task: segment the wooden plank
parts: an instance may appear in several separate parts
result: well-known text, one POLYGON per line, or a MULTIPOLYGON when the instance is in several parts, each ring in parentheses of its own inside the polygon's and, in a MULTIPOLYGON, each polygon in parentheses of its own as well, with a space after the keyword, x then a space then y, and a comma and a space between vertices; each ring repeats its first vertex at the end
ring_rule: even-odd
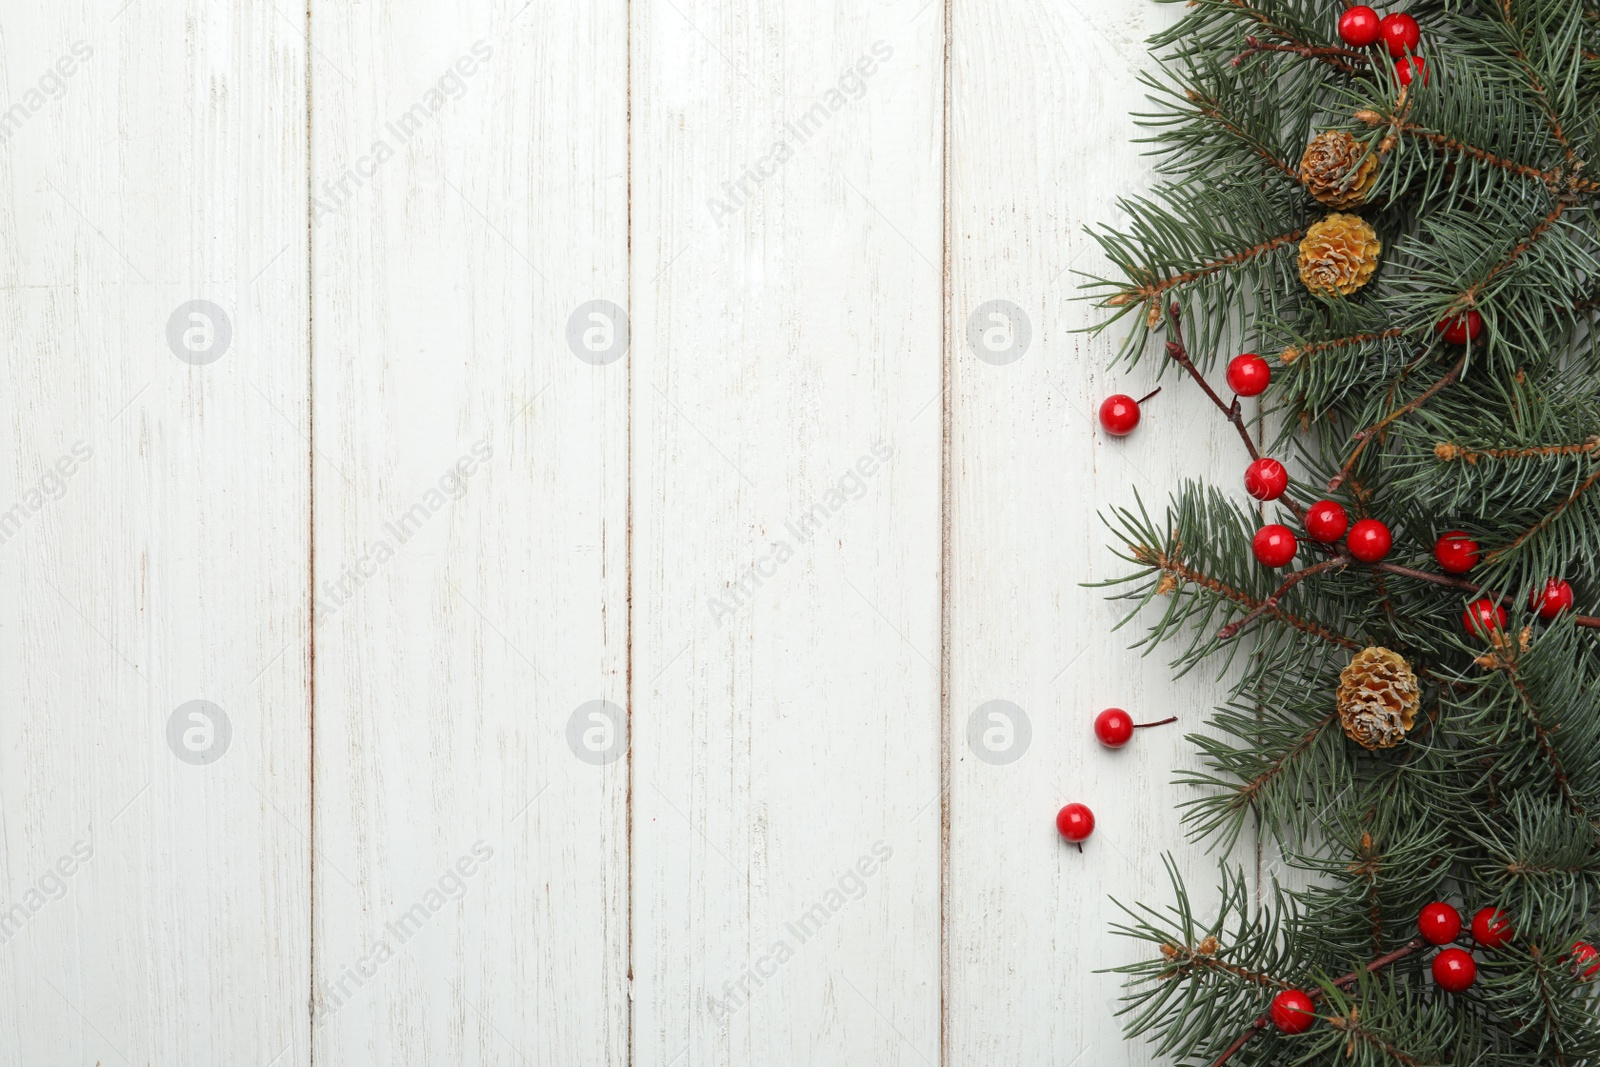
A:
POLYGON ((645 1065, 808 1063, 921 1064, 939 1057, 939 568, 942 26, 936 6, 805 3, 742 7, 681 0, 634 3, 635 602, 634 831, 635 1063, 645 1065))
POLYGON ((624 322, 591 319, 591 300, 627 303, 626 19, 622 0, 561 6, 487 3, 355 5, 314 0, 314 269, 316 440, 317 707, 316 1044, 320 1063, 624 1063, 627 1053, 626 765, 621 729, 606 738, 584 709, 569 740, 568 721, 592 700, 627 706, 627 372, 624 322))
POLYGON ((308 531, 304 44, 299 29, 270 3, 131 3, 36 5, 8 9, 0 39, 8 95, 0 109, 0 335, 6 349, 0 523, 0 849, 5 895, 0 905, 0 1064, 304 1064, 309 1060, 308 531))
POLYGON ((1093 420, 1101 399, 1114 392, 1140 396, 1156 386, 1154 360, 1108 372, 1115 340, 1070 332, 1096 321, 1094 309, 1079 301, 1074 272, 1105 267, 1083 226, 1117 221, 1114 199, 1146 188, 1150 180, 1128 114, 1140 105, 1141 41, 1162 14, 1126 0, 1088 0, 1059 7, 953 0, 950 152, 952 435, 951 445, 950 710, 952 765, 949 906, 949 1065, 1145 1064, 1149 1049, 1123 1041, 1115 1011, 1116 977, 1092 972, 1133 959, 1137 948, 1107 931, 1118 915, 1109 898, 1170 902, 1159 853, 1172 849, 1205 901, 1216 877, 1212 860, 1184 842, 1173 807, 1185 796, 1170 784, 1173 768, 1193 758, 1182 733, 1196 728, 1219 693, 1199 674, 1174 682, 1160 654, 1143 660, 1125 648, 1139 627, 1111 633, 1124 608, 1081 584, 1122 574, 1095 509, 1132 503, 1135 488, 1157 510, 1179 479, 1241 468, 1236 445, 1195 389, 1169 377, 1132 437, 1108 439, 1093 420), (1180 715, 1178 727, 1138 732, 1126 750, 1102 750, 1092 735, 1092 717, 1108 705, 1126 708, 1140 722, 1180 715), (1098 828, 1081 854, 1057 837, 1051 821, 1059 806, 1074 799, 1090 805, 1098 828))

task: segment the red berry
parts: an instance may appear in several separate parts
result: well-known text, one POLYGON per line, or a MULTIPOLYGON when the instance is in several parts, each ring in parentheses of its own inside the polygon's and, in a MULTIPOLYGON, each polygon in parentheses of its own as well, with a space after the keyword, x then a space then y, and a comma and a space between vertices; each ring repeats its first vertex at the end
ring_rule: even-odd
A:
POLYGON ((1383 17, 1379 27, 1380 33, 1392 57, 1398 58, 1415 51, 1420 41, 1420 28, 1417 22, 1412 16, 1402 13, 1392 13, 1383 17))
POLYGON ((1422 937, 1431 944, 1440 945, 1448 944, 1456 939, 1462 928, 1462 919, 1458 911, 1448 903, 1434 902, 1425 906, 1421 911, 1418 922, 1418 928, 1422 937))
POLYGON ((1061 836, 1070 842, 1078 843, 1088 838, 1094 830, 1095 820, 1092 811, 1084 804, 1073 802, 1061 808, 1056 817, 1056 826, 1061 836))
POLYGON ((1110 708, 1101 712, 1094 721, 1094 732, 1100 742, 1108 748, 1119 748, 1128 743, 1133 734, 1134 724, 1130 714, 1119 708, 1110 708))
POLYGON ((1323 500, 1315 503, 1309 507, 1306 514, 1305 525, 1307 532, 1314 540, 1324 543, 1332 543, 1340 539, 1349 527, 1348 515, 1342 506, 1332 500, 1323 500))
POLYGON ((1464 627, 1468 633, 1485 638, 1495 631, 1504 629, 1507 621, 1507 613, 1499 603, 1488 598, 1479 598, 1471 603, 1465 610, 1462 617, 1464 627))
POLYGON ((1372 563, 1382 560, 1388 553, 1392 545, 1392 536, 1387 526, 1377 519, 1359 519, 1350 529, 1347 541, 1350 555, 1361 562, 1372 563))
POLYGON ((1471 955, 1465 950, 1458 948, 1447 948, 1440 952, 1432 962, 1432 975, 1437 985, 1448 992, 1457 993, 1464 991, 1474 983, 1478 967, 1471 955))
POLYGON ((1515 935, 1507 915, 1503 912, 1491 907, 1484 907, 1474 914, 1471 924, 1472 938, 1481 949, 1497 949, 1509 943, 1515 935))
POLYGON ((1479 557, 1479 545, 1462 531, 1450 531, 1443 534, 1437 539, 1434 550, 1434 554, 1442 569, 1449 573, 1460 574, 1468 571, 1477 564, 1479 557))
POLYGON ((1270 1019, 1277 1029, 1288 1034, 1299 1034, 1309 1029, 1316 1020, 1313 1002, 1307 994, 1297 989, 1288 989, 1279 993, 1273 998, 1269 1010, 1270 1019))
POLYGON ((1271 370, 1266 360, 1253 353, 1245 353, 1231 360, 1226 371, 1226 379, 1229 386, 1237 395, 1245 397, 1254 397, 1265 391, 1270 382, 1271 370))
POLYGON ((1266 501, 1275 500, 1285 492, 1288 484, 1288 476, 1285 468, 1279 461, 1269 458, 1262 458, 1254 461, 1247 467, 1244 482, 1247 493, 1258 500, 1266 501))
POLYGON ((1116 436, 1126 436, 1136 428, 1140 420, 1140 409, 1137 401, 1124 394, 1114 394, 1104 401, 1099 410, 1099 419, 1106 432, 1116 436))
POLYGON ((1571 954, 1574 965, 1574 969, 1582 980, 1588 980, 1600 973, 1600 962, 1590 963, 1600 957, 1600 952, 1593 946, 1585 942, 1580 941, 1574 944, 1571 954))
POLYGON ((1297 550, 1297 541, 1292 531, 1280 524, 1269 524, 1258 530, 1254 536, 1252 546, 1254 554, 1261 563, 1269 567, 1282 567, 1292 560, 1297 550))
MULTIPOLYGON (((1416 75, 1420 74, 1423 86, 1427 86, 1429 82, 1429 75, 1425 59, 1420 56, 1408 56, 1395 62, 1395 68, 1396 78, 1403 87, 1411 85, 1416 75)), ((1452 343, 1464 343, 1464 341, 1452 343)))
MULTIPOLYGON (((1475 310, 1469 310, 1463 315, 1452 316, 1441 320, 1436 324, 1436 329, 1447 343, 1457 345, 1464 345, 1470 340, 1476 340, 1482 332, 1484 323, 1481 314, 1475 310)), ((1408 79, 1401 80, 1408 84, 1408 79)))
POLYGON ((1556 578, 1548 578, 1541 591, 1537 588, 1530 597, 1530 607, 1534 609, 1542 619, 1553 619, 1563 611, 1570 610, 1574 603, 1574 594, 1569 582, 1556 578))
POLYGON ((1370 6, 1358 5, 1347 9, 1341 16, 1338 23, 1338 32, 1341 39, 1351 47, 1362 48, 1372 45, 1378 40, 1381 32, 1379 16, 1370 6))

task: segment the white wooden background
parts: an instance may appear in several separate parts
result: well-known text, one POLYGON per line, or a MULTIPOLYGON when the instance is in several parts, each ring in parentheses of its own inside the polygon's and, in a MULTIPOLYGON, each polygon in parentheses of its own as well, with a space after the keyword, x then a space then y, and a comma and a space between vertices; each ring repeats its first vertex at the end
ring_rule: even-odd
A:
POLYGON ((1141 1064, 1147 1053, 1120 1039, 1111 966, 1135 950, 1107 932, 1112 896, 1166 902, 1162 849, 1209 887, 1214 863, 1180 835, 1171 770, 1190 756, 1179 729, 1146 732, 1119 754, 1094 745, 1091 716, 1108 704, 1197 725, 1214 690, 1128 652, 1116 609, 1081 584, 1116 573, 1095 509, 1236 469, 1238 457, 1193 390, 1169 386, 1131 439, 1105 439, 1092 420, 1103 395, 1151 389, 1154 364, 1113 373, 1073 274, 1101 266, 1083 231, 1149 179, 1131 127, 1143 39, 1169 14, 1146 0, 793 0, 762 4, 704 0, 67 0, 0 11, 0 333, 6 352, 0 551, 0 1063, 9 1065, 580 1064, 1141 1064), (1081 856, 1054 835, 1053 812, 1072 798, 1092 805, 1100 826, 1081 856), (973 748, 996 706, 1009 701, 1015 749, 973 748))

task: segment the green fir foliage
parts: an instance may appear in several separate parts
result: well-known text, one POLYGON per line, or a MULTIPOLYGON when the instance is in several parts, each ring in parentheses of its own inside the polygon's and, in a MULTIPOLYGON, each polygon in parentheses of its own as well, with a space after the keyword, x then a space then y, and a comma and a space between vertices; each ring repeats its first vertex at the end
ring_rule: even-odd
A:
POLYGON ((1150 195, 1122 202, 1127 224, 1096 232, 1112 270, 1089 287, 1126 338, 1120 360, 1161 359, 1160 374, 1205 375, 1215 386, 1233 354, 1259 350, 1273 366, 1255 441, 1292 472, 1287 496, 1260 507, 1237 490, 1185 484, 1162 510, 1137 499, 1107 515, 1113 546, 1129 567, 1111 586, 1148 651, 1161 647, 1179 674, 1203 666, 1233 687, 1193 742, 1202 767, 1180 775, 1186 828, 1221 861, 1221 904, 1198 913, 1172 864, 1172 900, 1128 905, 1120 932, 1147 944, 1147 958, 1127 967, 1126 1031, 1177 1064, 1600 1065, 1600 974, 1572 957, 1579 941, 1600 945, 1600 232, 1600 6, 1598 0, 1416 0, 1429 79, 1402 89, 1384 47, 1350 48, 1336 34, 1344 4, 1326 0, 1186 0, 1181 20, 1151 40, 1150 111, 1137 117, 1159 174, 1150 195), (1299 277, 1298 242, 1330 211, 1301 179, 1301 155, 1314 136, 1345 131, 1378 172, 1362 203, 1337 209, 1364 217, 1383 242, 1377 274, 1347 298, 1310 292, 1299 277), (1368 750, 1345 735, 1335 694, 1352 655, 1374 645, 1402 654, 1421 684, 1414 724, 1394 747, 1368 750), (1305 535, 1303 507, 1323 498, 1389 526, 1394 549, 1375 566, 1305 535), (1462 993, 1442 991, 1430 976, 1436 948, 1417 939, 1418 911, 1435 899, 1454 903, 1468 925, 1455 944, 1475 953, 1478 980, 1462 993), (1319 1020, 1302 1035, 1280 1034, 1265 1017, 1273 996, 1290 987, 1312 994, 1319 1020), (1283 522, 1300 537, 1298 558, 1278 571, 1255 561, 1250 539, 1263 522, 1283 522), (1446 575, 1432 554, 1436 537, 1460 529, 1481 544, 1480 563, 1466 575, 1446 575), (1473 944, 1470 918, 1483 907, 1503 909, 1516 932, 1501 948, 1473 944), (1576 609, 1543 619, 1530 600, 1553 575, 1573 584, 1576 609), (1462 610, 1480 596, 1503 604, 1508 622, 1492 636, 1468 631, 1462 610), (1436 326, 1469 310, 1482 316, 1483 332, 1463 346, 1448 343, 1436 326), (1255 893, 1236 853, 1242 840, 1260 841, 1265 872, 1255 893))

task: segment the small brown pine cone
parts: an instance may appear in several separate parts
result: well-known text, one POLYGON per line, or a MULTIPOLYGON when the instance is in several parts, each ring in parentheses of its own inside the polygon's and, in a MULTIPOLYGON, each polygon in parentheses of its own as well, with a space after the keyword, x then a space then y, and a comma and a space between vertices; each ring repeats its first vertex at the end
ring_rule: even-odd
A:
POLYGON ((1362 205, 1378 177, 1378 156, 1367 152, 1364 144, 1342 130, 1330 130, 1317 135, 1310 143, 1303 154, 1299 171, 1301 180, 1310 195, 1326 206, 1340 210, 1362 205))
POLYGON ((1364 286, 1377 268, 1382 246, 1373 228, 1359 216, 1335 212, 1311 225, 1299 245, 1298 267, 1301 280, 1315 294, 1328 297, 1336 295, 1349 296, 1364 286))
POLYGON ((1399 654, 1382 647, 1369 647, 1356 654, 1341 673, 1337 694, 1337 707, 1342 727, 1350 739, 1370 750, 1393 747, 1401 742, 1414 723, 1419 703, 1419 686, 1413 670, 1399 654))

